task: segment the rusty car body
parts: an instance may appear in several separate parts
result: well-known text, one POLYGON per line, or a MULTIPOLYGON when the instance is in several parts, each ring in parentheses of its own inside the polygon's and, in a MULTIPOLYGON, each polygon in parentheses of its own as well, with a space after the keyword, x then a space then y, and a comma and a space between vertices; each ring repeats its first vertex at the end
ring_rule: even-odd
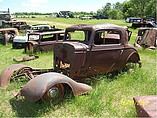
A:
POLYGON ((55 45, 54 50, 54 69, 56 70, 60 70, 60 71, 64 70, 64 74, 65 74, 74 79, 84 78, 89 76, 94 75, 102 74, 114 71, 118 71, 122 69, 126 64, 130 62, 135 63, 139 63, 140 59, 140 58, 137 51, 132 45, 128 44, 129 36, 129 32, 127 28, 128 27, 123 27, 115 25, 109 24, 104 24, 102 25, 78 25, 70 27, 67 28, 65 34, 65 38, 63 42, 60 42, 55 45), (79 32, 83 35, 84 35, 81 40, 74 36, 73 33, 79 33, 79 32), (67 36, 68 32, 71 32, 71 40, 67 40, 67 36))
POLYGON ((25 52, 33 52, 42 51, 40 52, 47 51, 52 51, 54 47, 55 44, 59 41, 63 40, 64 35, 65 31, 63 30, 58 29, 60 30, 55 29, 57 30, 51 31, 47 31, 37 32, 33 32, 28 34, 28 41, 24 43, 25 52))
POLYGON ((157 41, 157 28, 152 28, 142 27, 144 28, 140 28, 138 31, 138 34, 134 44, 135 47, 139 47, 151 49, 156 49, 157 47, 157 43, 156 45, 157 41))
POLYGON ((144 27, 152 27, 157 28, 157 26, 154 22, 150 21, 141 22, 143 21, 139 22, 133 22, 131 26, 131 27, 135 28, 144 27))
POLYGON ((14 20, 16 21, 3 21, 3 25, 6 27, 18 28, 16 29, 20 30, 23 30, 30 29, 30 25, 29 25, 24 21, 18 21, 14 20))
POLYGON ((12 41, 14 37, 19 35, 18 29, 14 28, 1 28, 0 31, 0 42, 5 45, 7 46, 8 44, 8 42, 12 41))
POLYGON ((35 25, 31 25, 30 27, 31 28, 27 30, 27 33, 31 33, 35 31, 50 31, 48 30, 52 31, 51 30, 59 29, 57 28, 53 25, 53 26, 48 25, 50 24, 33 24, 35 25))
POLYGON ((17 97, 21 95, 27 99, 34 102, 40 99, 48 99, 58 95, 58 98, 62 98, 63 93, 65 85, 66 84, 71 87, 74 94, 75 95, 86 93, 92 89, 91 87, 85 84, 76 83, 74 80, 78 81, 82 78, 85 78, 94 75, 102 74, 110 72, 117 71, 121 70, 127 63, 140 63, 140 58, 138 53, 136 49, 131 45, 127 43, 129 39, 131 34, 127 27, 124 27, 111 24, 90 25, 78 24, 80 25, 69 26, 65 31, 64 40, 55 44, 54 49, 53 68, 46 71, 47 70, 34 69, 30 67, 24 65, 17 65, 20 69, 16 69, 17 64, 8 67, 1 73, 0 80, 0 88, 6 88, 11 80, 13 80, 19 77, 24 76, 29 79, 31 79, 21 90, 18 94, 14 95, 17 97), (4 74, 8 73, 7 70, 10 74, 7 76, 4 74), (25 66, 21 71, 21 67, 25 66), (71 34, 69 38, 69 33, 71 34), (17 74, 12 74, 15 73, 17 74))
POLYGON ((4 21, 10 21, 11 20, 11 16, 9 8, 8 9, 7 11, 0 11, 0 21, 6 20, 4 21))
POLYGON ((50 44, 53 43, 55 44, 55 40, 54 42, 55 36, 59 36, 59 39, 58 39, 56 38, 57 41, 60 40, 61 36, 60 36, 64 34, 64 33, 63 29, 57 28, 54 26, 53 27, 49 25, 42 24, 38 25, 40 24, 36 25, 32 25, 30 29, 26 31, 26 35, 24 36, 18 36, 14 37, 12 47, 15 49, 27 48, 26 52, 30 51, 30 48, 35 51, 36 47, 40 47, 40 44, 44 43, 46 41, 52 41, 48 43, 47 42, 47 47, 45 46, 46 48, 50 47, 50 44), (28 46, 33 46, 29 48, 28 46), (58 32, 56 32, 57 30, 58 32), (59 35, 59 33, 61 34, 59 35))

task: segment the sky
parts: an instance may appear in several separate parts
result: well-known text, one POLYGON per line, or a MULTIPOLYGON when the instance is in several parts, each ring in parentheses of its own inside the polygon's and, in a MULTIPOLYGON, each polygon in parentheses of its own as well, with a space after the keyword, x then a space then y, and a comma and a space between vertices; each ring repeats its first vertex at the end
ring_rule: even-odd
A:
POLYGON ((79 12, 83 11, 86 12, 91 12, 91 11, 95 12, 99 9, 100 9, 108 2, 113 3, 111 4, 118 2, 122 3, 127 0, 124 0, 91 0, 0 0, 0 11, 5 11, 9 8, 11 13, 20 12, 31 12, 48 13, 57 12, 61 11, 66 10, 74 12, 76 11, 79 12))

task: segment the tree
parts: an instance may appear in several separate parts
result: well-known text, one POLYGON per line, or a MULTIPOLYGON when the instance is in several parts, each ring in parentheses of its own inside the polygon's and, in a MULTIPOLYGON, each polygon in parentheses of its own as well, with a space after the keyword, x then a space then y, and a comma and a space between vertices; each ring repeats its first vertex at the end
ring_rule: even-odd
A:
POLYGON ((131 1, 127 1, 122 4, 122 9, 123 17, 125 18, 130 17, 134 17, 132 16, 136 17, 136 12, 135 14, 133 7, 132 9, 133 3, 131 1))
POLYGON ((102 9, 98 9, 96 14, 98 15, 103 14, 103 13, 102 9))
POLYGON ((113 8, 118 10, 119 12, 121 9, 122 4, 119 2, 115 2, 117 3, 113 4, 113 8))
POLYGON ((142 17, 140 18, 149 17, 156 17, 156 0, 131 0, 129 1, 125 1, 122 6, 122 10, 124 18, 131 17, 142 17))
POLYGON ((109 16, 109 12, 111 9, 111 3, 106 3, 106 4, 103 8, 102 10, 103 14, 103 15, 108 16, 109 16))
POLYGON ((118 10, 117 9, 113 9, 109 11, 109 17, 112 19, 118 19, 118 10))
POLYGON ((149 5, 150 0, 130 0, 130 3, 131 1, 133 6, 131 6, 134 10, 137 14, 138 13, 137 15, 143 18, 145 15, 145 14, 144 10, 147 5, 148 3, 149 5))
POLYGON ((149 17, 157 18, 156 17, 156 0, 150 0, 150 1, 146 6, 144 11, 146 16, 149 17))

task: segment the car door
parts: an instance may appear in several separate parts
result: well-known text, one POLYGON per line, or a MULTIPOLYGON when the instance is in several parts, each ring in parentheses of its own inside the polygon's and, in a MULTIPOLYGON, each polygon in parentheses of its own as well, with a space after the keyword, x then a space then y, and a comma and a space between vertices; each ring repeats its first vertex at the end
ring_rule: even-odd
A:
MULTIPOLYGON (((121 38, 120 34, 109 34, 108 30, 107 33, 104 33, 100 35, 96 38, 94 42, 96 42, 96 40, 98 40, 103 44, 98 43, 98 42, 93 45, 90 50, 90 54, 89 73, 92 74, 101 74, 110 72, 118 69, 119 67, 114 66, 118 64, 115 63, 118 63, 121 58, 124 48, 124 47, 121 43, 120 36, 121 38), (101 42, 100 39, 100 37, 101 38, 101 42), (104 36, 102 37, 100 36, 104 36), (107 35, 109 36, 106 36, 107 35)), ((96 37, 96 34, 95 35, 96 37)))

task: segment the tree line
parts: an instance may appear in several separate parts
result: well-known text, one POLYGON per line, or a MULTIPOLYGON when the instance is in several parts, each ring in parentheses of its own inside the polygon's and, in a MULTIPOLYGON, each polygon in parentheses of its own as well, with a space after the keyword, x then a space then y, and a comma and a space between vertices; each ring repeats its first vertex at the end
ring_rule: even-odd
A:
POLYGON ((128 17, 142 17, 140 18, 151 17, 156 18, 156 0, 130 0, 126 1, 122 3, 118 2, 114 4, 109 3, 105 3, 107 4, 101 8, 103 9, 99 9, 97 12, 97 14, 102 14, 109 17, 109 18, 114 19, 121 19, 125 18, 126 19, 128 17))
POLYGON ((16 16, 21 15, 51 15, 51 13, 45 13, 33 12, 17 12, 13 13, 13 15, 18 15, 16 16))
MULTIPOLYGON (((89 15, 101 15, 99 14, 109 17, 107 18, 116 19, 123 19, 129 17, 139 17, 143 18, 150 17, 156 18, 156 0, 126 0, 126 1, 122 3, 118 2, 114 3, 116 4, 107 3, 95 12, 95 13, 91 11, 90 13, 84 12, 73 12, 74 15, 78 15, 82 16, 89 15)), ((52 13, 45 13, 29 12, 31 13, 25 12, 17 12, 13 14, 16 15, 49 15, 52 13)))

